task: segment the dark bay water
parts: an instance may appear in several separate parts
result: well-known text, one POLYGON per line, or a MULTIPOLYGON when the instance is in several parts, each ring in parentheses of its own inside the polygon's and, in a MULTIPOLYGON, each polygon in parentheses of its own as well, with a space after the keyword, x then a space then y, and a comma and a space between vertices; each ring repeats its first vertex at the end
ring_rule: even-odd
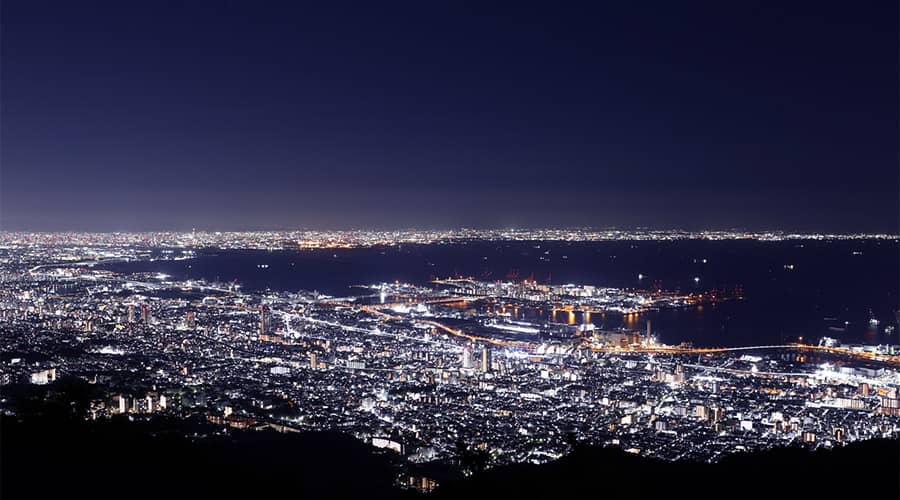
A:
POLYGON ((118 263, 105 265, 106 269, 122 272, 163 272, 177 277, 239 282, 245 290, 315 290, 339 297, 361 293, 350 286, 396 280, 423 283, 435 277, 468 276, 488 280, 533 278, 541 282, 590 284, 623 288, 645 289, 657 287, 669 290, 705 292, 715 288, 729 293, 741 286, 745 300, 690 309, 653 312, 625 324, 625 319, 607 318, 605 326, 642 328, 648 318, 664 343, 690 341, 698 345, 752 345, 833 336, 848 342, 898 343, 898 334, 885 335, 883 327, 897 324, 896 312, 900 303, 900 245, 894 241, 829 241, 779 242, 735 241, 681 241, 677 242, 610 242, 588 243, 544 242, 481 242, 447 245, 415 245, 341 250, 287 251, 208 251, 191 260, 118 263), (876 332, 868 325, 871 317, 881 322, 876 332), (843 332, 828 329, 845 328, 843 332))

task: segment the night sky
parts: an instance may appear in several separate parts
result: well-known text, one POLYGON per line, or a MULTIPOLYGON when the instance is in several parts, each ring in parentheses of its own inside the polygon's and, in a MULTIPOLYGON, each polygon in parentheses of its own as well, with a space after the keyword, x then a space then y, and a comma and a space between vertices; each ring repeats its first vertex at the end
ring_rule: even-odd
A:
POLYGON ((2 164, 0 168, 0 230, 110 230, 328 228, 647 226, 657 228, 729 228, 896 232, 898 219, 898 6, 896 1, 848 2, 742 1, 684 2, 494 3, 484 2, 175 2, 2 0, 2 164))

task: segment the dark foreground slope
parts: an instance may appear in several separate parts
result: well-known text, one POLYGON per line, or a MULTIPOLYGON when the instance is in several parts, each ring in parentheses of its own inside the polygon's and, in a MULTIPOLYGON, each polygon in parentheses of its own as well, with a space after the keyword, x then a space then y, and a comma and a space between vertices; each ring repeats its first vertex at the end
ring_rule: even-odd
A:
MULTIPOLYGON (((349 437, 329 433, 283 434, 271 432, 247 432, 193 441, 178 436, 189 429, 183 422, 162 421, 151 424, 122 421, 87 423, 37 416, 23 421, 2 418, 2 499, 120 497, 132 499, 155 498, 262 498, 276 495, 280 498, 399 498, 419 496, 392 485, 398 471, 389 457, 373 453, 371 448, 349 437)), ((612 449, 583 448, 556 462, 539 466, 525 465, 499 468, 462 480, 446 483, 433 494, 434 500, 484 498, 779 498, 899 498, 900 453, 897 442, 884 440, 856 444, 836 450, 811 453, 800 449, 784 449, 761 454, 736 456, 715 465, 657 462, 612 449)))
MULTIPOLYGON (((387 457, 374 454, 371 447, 349 436, 333 433, 282 434, 273 431, 241 432, 228 436, 216 436, 193 440, 180 436, 192 430, 182 422, 160 421, 152 423, 133 423, 126 420, 100 423, 82 423, 46 418, 34 418, 20 423, 4 416, 0 430, 0 444, 2 448, 2 499, 37 498, 126 498, 130 499, 169 498, 251 499, 277 495, 281 498, 394 498, 405 493, 393 486, 395 471, 387 457)), ((198 424, 198 430, 210 431, 198 424)))
POLYGON ((900 499, 900 442, 891 439, 857 443, 837 449, 812 452, 799 448, 777 449, 762 453, 735 455, 715 464, 680 462, 667 462, 635 456, 618 449, 582 448, 555 462, 542 465, 520 465, 501 468, 444 487, 437 492, 435 500, 466 498, 755 498, 763 499, 780 498, 865 498, 900 499))

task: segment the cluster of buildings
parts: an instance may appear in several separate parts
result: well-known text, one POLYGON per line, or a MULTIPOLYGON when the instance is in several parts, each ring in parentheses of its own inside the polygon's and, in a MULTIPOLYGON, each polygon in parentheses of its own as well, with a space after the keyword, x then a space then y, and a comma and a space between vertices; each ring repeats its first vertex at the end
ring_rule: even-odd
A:
MULTIPOLYGON (((693 352, 646 346, 630 349, 637 332, 591 332, 589 342, 574 343, 569 339, 496 337, 470 334, 452 307, 452 300, 502 302, 509 297, 551 302, 573 296, 604 309, 627 298, 612 290, 582 286, 468 282, 441 289, 398 284, 378 286, 381 293, 368 300, 337 300, 303 292, 246 293, 149 274, 122 275, 81 265, 59 266, 53 253, 43 262, 26 247, 7 248, 2 252, 0 299, 0 382, 4 385, 46 385, 65 375, 90 382, 100 393, 83 417, 99 419, 123 415, 133 419, 168 417, 201 419, 221 429, 332 430, 347 432, 412 464, 458 463, 460 444, 483 453, 491 464, 550 461, 566 453, 574 441, 617 446, 634 453, 669 460, 687 459, 713 461, 732 453, 794 444, 812 447, 831 447, 858 440, 900 436, 900 375, 894 362, 854 366, 852 361, 827 362, 828 351, 815 363, 790 351, 693 352)), ((432 479, 409 476, 410 485, 432 490, 432 479)), ((14 398, 0 402, 0 410, 13 415, 19 410, 14 398)), ((633 299, 645 307, 671 297, 638 296, 633 299)))
POLYGON ((102 248, 176 249, 218 248, 223 249, 274 249, 349 248, 388 245, 456 243, 470 241, 555 241, 578 242, 613 241, 743 240, 774 241, 799 240, 897 240, 899 235, 860 233, 856 234, 792 233, 780 231, 752 231, 734 230, 706 231, 574 228, 570 229, 484 229, 465 228, 448 230, 400 230, 388 231, 366 230, 325 231, 315 230, 227 232, 207 231, 174 232, 110 233, 57 232, 53 233, 0 232, 0 248, 67 248, 80 247, 93 250, 102 248))

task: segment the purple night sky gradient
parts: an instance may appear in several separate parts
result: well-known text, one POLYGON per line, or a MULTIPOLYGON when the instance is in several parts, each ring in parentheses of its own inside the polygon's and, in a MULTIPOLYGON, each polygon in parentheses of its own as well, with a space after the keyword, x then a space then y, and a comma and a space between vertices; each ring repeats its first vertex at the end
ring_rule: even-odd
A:
POLYGON ((0 175, 0 230, 136 230, 495 226, 627 226, 896 232, 898 219, 898 7, 895 2, 703 2, 536 3, 518 2, 57 2, 5 0, 0 4, 2 92, 0 175))

